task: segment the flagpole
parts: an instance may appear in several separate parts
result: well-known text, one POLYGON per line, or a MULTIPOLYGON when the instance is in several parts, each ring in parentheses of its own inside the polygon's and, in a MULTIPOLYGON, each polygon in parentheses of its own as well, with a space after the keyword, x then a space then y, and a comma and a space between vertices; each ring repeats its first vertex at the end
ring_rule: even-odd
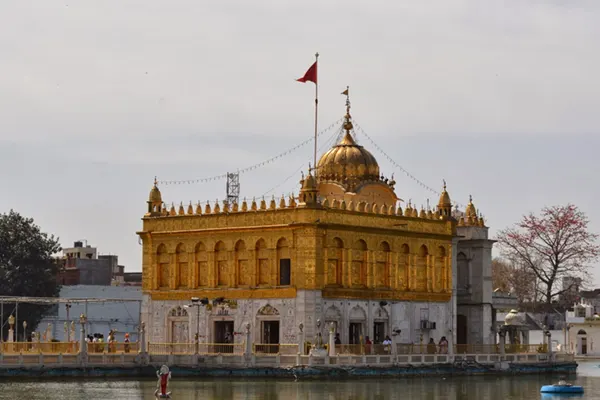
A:
MULTIPOLYGON (((315 172, 315 179, 318 173, 317 164, 317 146, 318 124, 318 79, 316 79, 315 86, 315 112, 314 145, 314 159, 313 168, 315 172)), ((318 51, 315 55, 316 60, 315 62, 317 70, 317 77, 318 75, 318 60, 319 54, 318 51)))

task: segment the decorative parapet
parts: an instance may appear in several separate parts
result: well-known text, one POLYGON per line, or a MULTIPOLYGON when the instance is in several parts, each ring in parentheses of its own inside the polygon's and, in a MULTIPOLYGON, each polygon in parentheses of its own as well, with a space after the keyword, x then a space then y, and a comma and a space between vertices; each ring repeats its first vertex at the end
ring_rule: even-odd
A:
MULTIPOLYGON (((195 206, 190 202, 186 209, 182 203, 177 207, 173 204, 169 207, 163 205, 163 212, 159 215, 145 216, 146 219, 152 219, 169 217, 196 216, 206 216, 220 214, 230 214, 244 212, 265 212, 297 208, 297 202, 293 194, 287 198, 282 195, 278 202, 273 196, 268 204, 263 197, 258 203, 255 198, 250 202, 245 199, 240 204, 236 203, 230 204, 226 201, 220 202, 219 201, 202 203, 198 202, 195 206)), ((427 220, 442 220, 439 212, 422 208, 419 212, 409 204, 405 211, 399 206, 385 204, 371 203, 362 201, 356 203, 343 200, 331 199, 325 198, 320 205, 321 208, 378 215, 401 216, 408 218, 427 220)))

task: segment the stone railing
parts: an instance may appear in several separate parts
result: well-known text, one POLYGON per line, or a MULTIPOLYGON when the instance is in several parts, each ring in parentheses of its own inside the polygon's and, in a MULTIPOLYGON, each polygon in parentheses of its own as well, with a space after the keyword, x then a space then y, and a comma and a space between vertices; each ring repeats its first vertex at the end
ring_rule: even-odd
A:
POLYGON ((515 346, 505 345, 459 345, 441 348, 431 345, 398 344, 392 345, 372 344, 334 345, 334 332, 330 329, 329 340, 321 348, 308 351, 302 339, 299 344, 263 344, 250 342, 250 329, 247 325, 243 343, 145 343, 145 325, 142 323, 139 343, 86 343, 83 326, 79 343, 2 343, 0 355, 0 368, 55 366, 86 367, 105 365, 120 367, 166 364, 182 366, 214 366, 279 367, 321 365, 327 366, 366 365, 382 366, 424 364, 443 364, 461 362, 471 362, 492 364, 500 362, 527 363, 574 361, 573 354, 546 352, 544 347, 524 345, 515 346))

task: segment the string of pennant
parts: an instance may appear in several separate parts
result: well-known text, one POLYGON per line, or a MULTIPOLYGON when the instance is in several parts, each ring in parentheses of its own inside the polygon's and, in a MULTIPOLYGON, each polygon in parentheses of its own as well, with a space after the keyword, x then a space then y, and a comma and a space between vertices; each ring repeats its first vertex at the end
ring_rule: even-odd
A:
MULTIPOLYGON (((399 164, 388 155, 364 130, 354 119, 353 121, 354 127, 358 129, 369 141, 373 145, 391 164, 397 168, 409 178, 422 187, 427 190, 438 196, 442 194, 426 184, 417 178, 399 164)), ((453 202, 455 206, 465 208, 465 206, 457 202, 453 202)))
MULTIPOLYGON (((283 152, 277 155, 256 164, 237 170, 237 173, 242 174, 255 170, 280 159, 290 154, 315 140, 315 136, 310 138, 283 152)), ((171 185, 194 184, 210 182, 227 178, 227 173, 204 178, 185 180, 164 180, 158 181, 159 184, 164 185, 171 185)), ((317 138, 336 127, 342 122, 343 118, 340 118, 324 129, 317 134, 317 138)))
MULTIPOLYGON (((298 173, 307 165, 303 162, 294 172, 282 181, 264 193, 263 193, 262 197, 267 195, 283 185, 293 177, 298 175, 298 173)), ((330 147, 333 140, 339 136, 339 131, 335 131, 326 141, 322 143, 317 152, 320 153, 323 148, 330 147)))

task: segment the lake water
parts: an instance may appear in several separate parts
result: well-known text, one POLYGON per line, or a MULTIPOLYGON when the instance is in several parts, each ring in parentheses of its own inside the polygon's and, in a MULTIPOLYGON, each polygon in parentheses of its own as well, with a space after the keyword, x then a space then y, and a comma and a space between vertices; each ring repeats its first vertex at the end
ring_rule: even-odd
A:
MULTIPOLYGON (((480 376, 448 378, 441 377, 386 379, 376 380, 372 379, 336 381, 327 380, 322 381, 257 380, 197 379, 172 379, 169 386, 173 400, 301 400, 387 400, 400 399, 423 400, 469 400, 564 399, 564 397, 541 396, 539 392, 541 386, 556 381, 557 377, 530 375, 487 377, 480 376)), ((32 381, 3 379, 0 383, 0 399, 55 400, 154 399, 155 380, 103 379, 71 379, 59 381, 41 380, 32 381)), ((580 399, 600 399, 600 361, 580 363, 577 376, 570 377, 569 381, 584 386, 586 392, 580 399)))

